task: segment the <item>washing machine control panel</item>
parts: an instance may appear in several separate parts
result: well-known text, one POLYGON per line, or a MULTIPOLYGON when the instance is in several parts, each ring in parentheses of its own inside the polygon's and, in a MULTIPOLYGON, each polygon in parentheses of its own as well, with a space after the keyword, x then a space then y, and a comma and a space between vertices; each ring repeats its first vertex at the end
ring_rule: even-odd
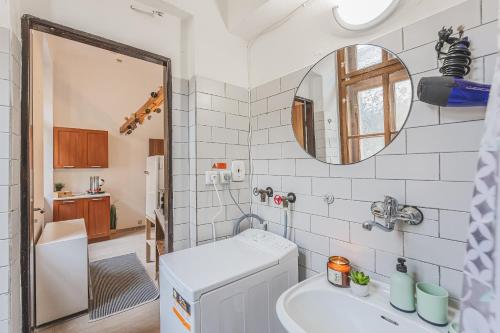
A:
POLYGON ((281 258, 298 253, 297 245, 289 240, 277 235, 270 232, 259 229, 248 229, 243 232, 237 235, 236 237, 240 237, 241 240, 246 242, 263 250, 279 256, 281 258))

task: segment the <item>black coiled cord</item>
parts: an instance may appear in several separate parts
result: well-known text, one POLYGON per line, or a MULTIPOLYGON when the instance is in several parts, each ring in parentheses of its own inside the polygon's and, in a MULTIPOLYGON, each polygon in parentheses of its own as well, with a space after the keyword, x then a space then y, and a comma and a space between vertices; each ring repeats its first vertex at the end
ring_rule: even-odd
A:
POLYGON ((435 47, 438 54, 438 59, 443 61, 443 64, 439 70, 444 76, 450 76, 460 78, 462 78, 470 72, 470 65, 472 61, 471 56, 471 51, 469 50, 470 42, 467 37, 463 37, 463 26, 458 27, 459 35, 458 37, 451 37, 453 30, 451 27, 447 29, 443 27, 438 33, 439 39, 435 47), (449 46, 448 52, 442 52, 441 50, 446 42, 449 46))
POLYGON ((456 41, 450 45, 449 49, 445 56, 439 59, 443 60, 443 64, 439 70, 444 76, 451 76, 455 77, 462 78, 470 72, 470 65, 472 61, 471 56, 471 52, 469 49, 470 45, 470 41, 466 37, 456 41))

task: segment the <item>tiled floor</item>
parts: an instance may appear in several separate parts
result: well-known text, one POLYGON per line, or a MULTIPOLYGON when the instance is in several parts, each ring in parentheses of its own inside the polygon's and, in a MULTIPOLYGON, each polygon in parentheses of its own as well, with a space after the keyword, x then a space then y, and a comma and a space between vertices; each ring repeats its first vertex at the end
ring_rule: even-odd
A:
MULTIPOLYGON (((91 323, 88 322, 88 315, 86 314, 37 331, 37 333, 95 333, 99 332, 112 333, 154 333, 160 331, 159 314, 159 299, 145 305, 105 319, 91 323)), ((144 231, 141 230, 120 235, 108 241, 96 243, 89 246, 89 253, 90 261, 93 261, 129 253, 136 252, 139 258, 143 263, 151 277, 154 278, 155 263, 145 263, 145 250, 144 231)))

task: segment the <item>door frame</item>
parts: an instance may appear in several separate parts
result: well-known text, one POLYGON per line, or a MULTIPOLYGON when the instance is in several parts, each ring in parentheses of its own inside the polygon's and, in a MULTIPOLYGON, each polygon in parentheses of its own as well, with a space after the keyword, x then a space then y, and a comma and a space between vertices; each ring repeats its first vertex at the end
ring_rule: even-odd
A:
POLYGON ((33 332, 32 289, 32 283, 30 275, 31 259, 33 210, 30 200, 31 173, 30 168, 30 141, 32 117, 31 108, 31 72, 30 68, 31 40, 31 30, 36 30, 103 49, 163 66, 164 110, 164 143, 165 147, 164 162, 165 181, 164 213, 167 231, 167 252, 173 251, 173 214, 172 167, 172 77, 171 62, 169 58, 108 39, 29 15, 24 15, 21 19, 22 53, 21 114, 21 125, 20 202, 20 241, 21 301, 22 333, 29 333, 33 332))

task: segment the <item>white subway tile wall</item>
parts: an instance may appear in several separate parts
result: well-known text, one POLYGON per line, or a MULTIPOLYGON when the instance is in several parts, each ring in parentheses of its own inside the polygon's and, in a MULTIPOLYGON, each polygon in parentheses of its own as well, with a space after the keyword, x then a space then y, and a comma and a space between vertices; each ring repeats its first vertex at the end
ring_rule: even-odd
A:
MULTIPOLYGON (((419 280, 439 283, 450 290, 452 297, 459 297, 462 277, 461 268, 464 253, 476 154, 483 127, 484 109, 438 108, 419 102, 414 93, 413 111, 405 127, 393 142, 377 156, 353 165, 330 165, 311 159, 295 142, 290 125, 290 109, 294 92, 310 66, 252 89, 249 104, 247 89, 201 77, 188 80, 173 78, 173 170, 175 250, 202 244, 212 239, 210 220, 219 210, 217 196, 212 186, 205 186, 204 173, 214 162, 244 160, 248 177, 250 169, 247 146, 249 123, 252 128, 252 186, 272 186, 277 193, 296 192, 297 200, 290 213, 290 236, 300 247, 300 278, 304 279, 324 270, 326 257, 334 254, 348 256, 355 266, 373 273, 376 277, 385 278, 392 274, 397 256, 405 256, 408 260, 409 271, 419 280), (425 222, 419 227, 403 227, 389 235, 373 230, 370 234, 362 229, 360 223, 371 218, 369 210, 372 200, 381 200, 384 193, 394 196, 402 202, 419 206, 425 214, 425 222), (326 205, 323 194, 334 194, 334 204, 326 205), (248 107, 252 111, 249 122, 248 107)), ((9 29, 0 28, 0 126, 0 332, 20 332, 19 198, 20 82, 21 42, 9 29)), ((471 78, 491 83, 496 56, 496 24, 497 0, 469 0, 448 10, 383 36, 372 41, 399 54, 410 70, 414 86, 422 76, 438 75, 433 46, 437 31, 443 26, 464 24, 472 41, 474 60, 471 78)), ((253 201, 253 210, 268 222, 270 232, 283 232, 283 212, 272 204, 272 199, 262 204, 249 191, 249 176, 244 183, 231 183, 232 195, 246 213, 250 211, 249 202, 253 201)), ((218 185, 224 208, 216 220, 217 236, 223 238, 231 235, 233 223, 241 214, 228 193, 228 185, 218 185)))
POLYGON ((20 41, 8 28, 0 28, 0 114, 2 121, 0 128, 0 256, 0 332, 21 332, 20 290, 20 221, 19 217, 20 195, 19 189, 20 171, 19 163, 20 153, 20 99, 21 45, 20 41))
POLYGON ((172 162, 173 184, 173 211, 174 233, 174 250, 178 250, 186 248, 190 246, 189 239, 189 226, 190 216, 189 212, 190 198, 190 189, 189 185, 190 177, 189 126, 189 84, 188 80, 177 78, 173 78, 172 91, 172 117, 173 121, 172 130, 172 162))
MULTIPOLYGON (((250 211, 249 207, 250 197, 248 183, 249 164, 248 159, 249 105, 247 89, 229 84, 200 77, 191 79, 189 88, 191 97, 189 106, 190 114, 190 144, 194 151, 189 151, 191 168, 190 185, 191 196, 190 203, 190 246, 196 246, 212 240, 211 220, 216 216, 215 221, 217 238, 221 239, 232 235, 234 221, 242 215, 240 211, 229 194, 229 187, 235 200, 246 214, 250 211), (214 162, 226 162, 230 168, 232 160, 241 160, 245 162, 247 176, 244 182, 225 184, 218 184, 217 188, 221 197, 222 209, 220 209, 218 198, 213 185, 205 185, 205 171, 211 170, 214 162)), ((292 174, 296 171, 287 164, 278 162, 270 167, 264 166, 266 174, 270 169, 280 173, 285 172, 292 174)), ((267 113, 267 105, 257 105, 253 108, 264 108, 262 113, 267 113)), ((279 125, 279 112, 276 119, 279 125)), ((281 155, 281 146, 277 146, 281 155)), ((268 135, 266 130, 265 136, 267 140, 268 135)))
MULTIPOLYGON (((343 255, 349 258, 355 266, 373 273, 382 278, 390 276, 394 272, 397 256, 407 257, 411 274, 418 280, 440 283, 450 290, 452 297, 459 297, 463 260, 478 147, 483 131, 484 108, 440 108, 418 101, 415 93, 412 112, 405 127, 393 142, 376 156, 353 165, 329 165, 311 158, 296 144, 290 125, 290 110, 295 90, 310 66, 252 89, 251 117, 255 183, 261 187, 272 186, 277 193, 296 192, 298 201, 292 205, 291 238, 301 247, 300 277, 304 278, 324 270, 327 255, 343 255), (402 203, 419 206, 426 217, 420 226, 400 226, 398 231, 387 233, 376 230, 368 232, 359 224, 372 218, 369 210, 372 201, 382 200, 385 194, 395 197, 402 203), (329 206, 323 199, 324 194, 333 194, 336 200, 329 206)), ((411 72, 415 89, 420 77, 439 75, 434 46, 438 30, 443 26, 463 24, 472 40, 474 63, 470 78, 491 83, 491 70, 496 60, 496 5, 494 0, 469 0, 445 11, 376 39, 373 43, 385 46, 399 55, 411 72)), ((264 203, 254 199, 254 210, 268 221, 270 231, 283 233, 283 214, 271 201, 264 203)))

